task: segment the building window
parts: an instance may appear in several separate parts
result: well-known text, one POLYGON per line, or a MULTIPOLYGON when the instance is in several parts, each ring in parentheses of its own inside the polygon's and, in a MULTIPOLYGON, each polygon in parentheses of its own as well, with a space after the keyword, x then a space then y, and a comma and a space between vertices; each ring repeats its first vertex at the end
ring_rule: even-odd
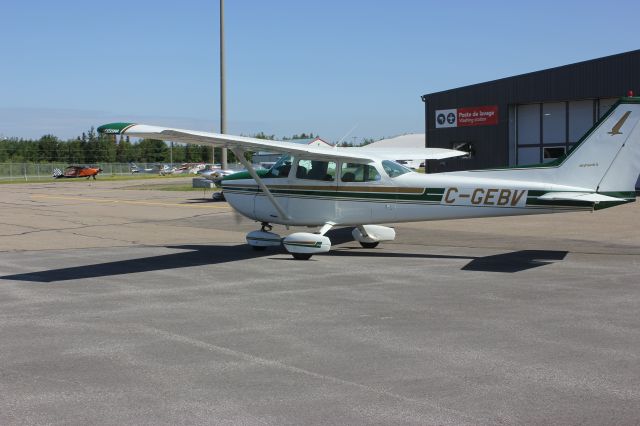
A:
POLYGON ((547 162, 552 161, 564 155, 566 151, 566 150, 565 146, 561 146, 557 147, 544 147, 543 150, 543 162, 547 162))
POLYGON ((581 101, 573 101, 569 102, 569 143, 574 143, 580 140, 580 139, 592 126, 594 122, 594 100, 583 100, 581 101))
POLYGON ((540 163, 540 147, 526 147, 524 148, 518 148, 518 165, 524 165, 535 164, 540 163))
POLYGON ((603 117, 609 110, 618 100, 618 98, 601 98, 603 99, 599 99, 599 113, 598 117, 599 119, 603 117))
POLYGON ((554 103, 542 103, 542 112, 543 144, 566 144, 566 102, 556 102, 554 103))
POLYGON ((517 141, 519 145, 540 144, 540 104, 530 104, 528 105, 519 105, 517 115, 517 141))
MULTIPOLYGON (((516 165, 526 165, 551 161, 562 156, 590 129, 594 122, 595 108, 595 100, 579 100, 581 101, 552 102, 537 104, 517 105, 515 117, 516 138, 514 151, 517 155, 516 165)), ((598 112, 604 110, 604 114, 618 99, 600 99, 598 112)))

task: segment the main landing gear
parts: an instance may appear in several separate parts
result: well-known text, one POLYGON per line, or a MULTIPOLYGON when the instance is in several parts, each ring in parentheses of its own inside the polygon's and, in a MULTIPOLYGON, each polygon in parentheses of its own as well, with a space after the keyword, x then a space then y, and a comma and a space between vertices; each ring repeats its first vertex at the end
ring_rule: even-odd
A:
MULTIPOLYGON (((284 245, 285 249, 297 260, 307 260, 311 258, 313 254, 324 253, 329 251, 331 247, 331 240, 324 235, 336 224, 330 222, 325 224, 317 233, 301 232, 294 233, 282 238, 277 234, 272 232, 272 225, 266 222, 262 222, 260 230, 250 232, 246 237, 247 242, 255 251, 264 251, 267 247, 284 245)), ((363 248, 371 249, 376 247, 382 241, 390 241, 395 239, 395 229, 377 225, 358 225, 352 232, 354 239, 359 242, 363 248)))

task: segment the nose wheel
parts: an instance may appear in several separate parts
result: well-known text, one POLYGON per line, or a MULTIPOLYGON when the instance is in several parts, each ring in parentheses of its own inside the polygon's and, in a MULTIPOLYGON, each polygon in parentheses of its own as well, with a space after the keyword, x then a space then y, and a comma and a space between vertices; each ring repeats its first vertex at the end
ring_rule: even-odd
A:
POLYGON ((253 231, 247 234, 246 239, 247 243, 251 246, 253 250, 258 251, 264 251, 268 247, 281 246, 281 239, 280 235, 271 232, 273 226, 266 222, 262 222, 260 230, 253 231))
POLYGON ((372 249, 378 246, 379 242, 367 242, 359 241, 359 243, 363 248, 368 249, 372 249))
POLYGON ((308 253, 291 253, 294 259, 299 260, 308 260, 311 258, 312 254, 308 253))

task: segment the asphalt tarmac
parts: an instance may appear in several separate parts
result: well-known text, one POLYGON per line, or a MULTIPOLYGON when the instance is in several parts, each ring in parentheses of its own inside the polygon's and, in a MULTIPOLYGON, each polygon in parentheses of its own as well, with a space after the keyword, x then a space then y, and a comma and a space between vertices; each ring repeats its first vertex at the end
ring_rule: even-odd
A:
MULTIPOLYGON (((79 181, 0 186, 0 425, 66 424, 135 425, 215 424, 270 425, 331 424, 535 424, 628 425, 640 423, 640 206, 636 203, 594 213, 396 224, 397 240, 367 251, 351 240, 349 230, 332 230, 333 251, 298 262, 281 249, 255 252, 244 244, 245 233, 258 227, 248 219, 238 221, 226 203, 208 202, 211 193, 129 189, 138 182, 79 181)), ((292 231, 274 227, 283 235, 292 231)))

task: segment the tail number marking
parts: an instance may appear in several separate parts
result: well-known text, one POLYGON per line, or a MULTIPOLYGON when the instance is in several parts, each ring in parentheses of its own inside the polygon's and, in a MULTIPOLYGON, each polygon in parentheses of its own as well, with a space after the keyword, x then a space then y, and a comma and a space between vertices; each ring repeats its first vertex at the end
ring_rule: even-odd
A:
POLYGON ((450 187, 445 192, 441 204, 450 205, 479 206, 514 207, 524 207, 526 203, 526 190, 505 189, 491 188, 464 188, 450 187))

